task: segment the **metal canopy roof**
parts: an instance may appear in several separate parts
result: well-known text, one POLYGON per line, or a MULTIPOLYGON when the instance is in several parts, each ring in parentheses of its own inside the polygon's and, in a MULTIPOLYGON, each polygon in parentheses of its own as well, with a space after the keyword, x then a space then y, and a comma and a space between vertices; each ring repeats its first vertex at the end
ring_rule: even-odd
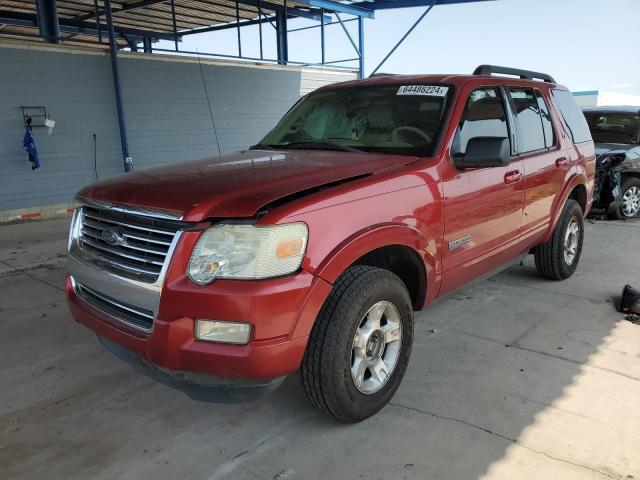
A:
MULTIPOLYGON (((140 37, 148 36, 154 39, 174 39, 174 14, 177 34, 190 34, 202 30, 207 31, 209 27, 233 23, 234 28, 238 22, 254 21, 259 17, 272 16, 277 9, 283 8, 286 1, 290 16, 310 17, 316 19, 320 18, 318 11, 303 3, 288 0, 240 0, 237 6, 235 0, 140 0, 120 0, 112 3, 112 10, 114 21, 114 28, 120 36, 118 40, 121 45, 126 45, 127 41, 122 37, 140 37)), ((105 28, 106 22, 104 9, 99 2, 92 0, 57 0, 57 12, 60 25, 60 42, 67 43, 99 44, 99 30, 105 28)), ((0 0, 0 38, 25 38, 42 39, 39 32, 37 6, 35 1, 0 0)))
MULTIPOLYGON (((278 11, 286 11, 287 18, 304 18, 331 23, 332 19, 325 14, 339 12, 345 14, 372 18, 376 10, 424 6, 429 6, 434 0, 377 0, 371 1, 295 0, 116 0, 111 3, 115 31, 118 35, 117 42, 120 47, 142 42, 143 38, 174 40, 174 37, 229 28, 235 28, 273 21, 278 11)), ((60 33, 57 42, 95 46, 106 43, 101 38, 107 28, 103 0, 56 0, 55 4, 60 27, 60 33)), ((0 38, 43 40, 38 23, 38 0, 0 0, 0 38)), ((482 0, 438 0, 437 5, 473 2, 482 0)))

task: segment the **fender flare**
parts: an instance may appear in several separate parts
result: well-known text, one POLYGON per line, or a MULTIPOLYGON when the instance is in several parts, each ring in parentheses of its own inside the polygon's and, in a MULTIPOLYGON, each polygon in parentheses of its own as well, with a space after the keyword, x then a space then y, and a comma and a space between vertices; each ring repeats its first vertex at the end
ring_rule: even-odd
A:
MULTIPOLYGON (((548 241, 553 235, 554 230, 560 218, 561 214, 570 194, 577 186, 582 185, 584 186, 587 192, 587 197, 589 194, 589 189, 587 188, 588 182, 586 174, 582 172, 575 172, 565 184, 561 194, 556 196, 556 201, 554 205, 552 217, 547 231, 544 237, 544 242, 548 241)), ((588 211, 592 201, 592 199, 588 198, 586 200, 586 207, 585 216, 588 211)))
POLYGON ((313 273, 328 282, 333 284, 344 271, 361 257, 377 249, 395 245, 408 247, 417 253, 422 261, 425 271, 425 297, 420 303, 424 304, 428 299, 432 299, 436 291, 435 275, 436 271, 436 258, 426 250, 428 242, 422 233, 415 228, 403 223, 384 223, 353 234, 334 249, 321 261, 313 273))

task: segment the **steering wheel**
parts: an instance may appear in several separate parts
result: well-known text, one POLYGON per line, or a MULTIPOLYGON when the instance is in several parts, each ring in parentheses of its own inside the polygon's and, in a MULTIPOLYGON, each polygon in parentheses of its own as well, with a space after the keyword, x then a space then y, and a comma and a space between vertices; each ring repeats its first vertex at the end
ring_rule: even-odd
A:
POLYGON ((430 136, 419 128, 412 126, 405 125, 403 126, 399 126, 394 129, 391 134, 392 141, 396 142, 400 141, 398 137, 400 132, 404 131, 412 133, 424 139, 427 144, 433 142, 430 136))

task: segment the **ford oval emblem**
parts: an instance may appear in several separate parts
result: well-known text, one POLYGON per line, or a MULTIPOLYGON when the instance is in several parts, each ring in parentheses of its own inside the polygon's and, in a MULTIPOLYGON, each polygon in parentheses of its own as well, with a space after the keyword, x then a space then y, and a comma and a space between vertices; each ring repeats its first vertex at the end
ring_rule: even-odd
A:
POLYGON ((102 231, 102 240, 108 244, 113 246, 120 245, 124 244, 126 241, 126 237, 117 229, 110 228, 102 231))

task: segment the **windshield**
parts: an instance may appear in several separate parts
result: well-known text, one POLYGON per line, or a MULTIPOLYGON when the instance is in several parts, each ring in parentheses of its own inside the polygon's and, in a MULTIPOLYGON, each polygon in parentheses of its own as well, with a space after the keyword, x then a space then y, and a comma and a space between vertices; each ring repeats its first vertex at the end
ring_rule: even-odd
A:
POLYGON ((598 143, 640 144, 640 116, 632 114, 616 113, 584 112, 592 134, 593 140, 598 143))
POLYGON ((358 151, 417 156, 432 156, 442 127, 449 87, 436 85, 389 86, 348 88, 311 93, 291 109, 271 132, 266 135, 257 147, 286 148, 310 148, 358 151))

